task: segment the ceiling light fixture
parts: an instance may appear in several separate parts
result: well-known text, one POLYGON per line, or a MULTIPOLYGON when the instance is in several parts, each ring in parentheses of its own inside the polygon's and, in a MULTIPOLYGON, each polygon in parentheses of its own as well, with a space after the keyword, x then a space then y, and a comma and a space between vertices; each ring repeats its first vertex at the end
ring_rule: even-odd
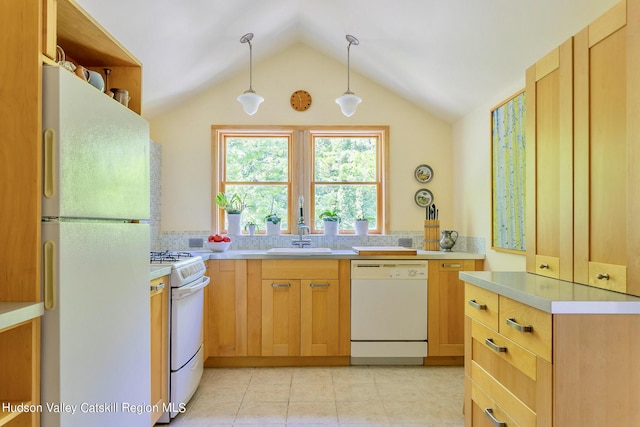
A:
POLYGON ((357 45, 359 44, 359 40, 352 35, 346 35, 346 39, 349 43, 347 49, 347 91, 341 96, 334 101, 339 105, 342 112, 346 117, 351 117, 355 112, 358 105, 362 100, 362 99, 350 91, 350 48, 352 44, 357 45))
POLYGON ((246 114, 250 115, 254 115, 258 110, 260 104, 264 101, 263 97, 255 93, 252 87, 252 46, 251 41, 254 35, 253 33, 248 33, 241 37, 240 42, 243 43, 248 43, 250 51, 250 82, 249 89, 236 98, 241 103, 246 114))

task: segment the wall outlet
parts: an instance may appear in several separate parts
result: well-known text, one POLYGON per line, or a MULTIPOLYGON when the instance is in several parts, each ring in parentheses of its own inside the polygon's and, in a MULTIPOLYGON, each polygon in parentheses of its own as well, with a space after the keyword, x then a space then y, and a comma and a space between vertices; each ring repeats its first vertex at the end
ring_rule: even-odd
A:
POLYGON ((413 244, 413 239, 411 238, 399 238, 398 241, 398 246, 404 247, 411 248, 413 244))
POLYGON ((188 247, 191 248, 202 248, 203 246, 204 241, 203 238, 189 238, 188 241, 188 247))

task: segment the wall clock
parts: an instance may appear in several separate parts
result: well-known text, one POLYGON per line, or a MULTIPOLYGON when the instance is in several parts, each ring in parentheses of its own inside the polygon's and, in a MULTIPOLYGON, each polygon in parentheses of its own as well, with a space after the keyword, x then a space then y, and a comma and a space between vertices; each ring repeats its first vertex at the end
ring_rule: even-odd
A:
POLYGON ((302 90, 298 90, 293 92, 290 98, 290 104, 293 109, 297 111, 305 111, 310 108, 312 102, 312 98, 308 91, 302 90))

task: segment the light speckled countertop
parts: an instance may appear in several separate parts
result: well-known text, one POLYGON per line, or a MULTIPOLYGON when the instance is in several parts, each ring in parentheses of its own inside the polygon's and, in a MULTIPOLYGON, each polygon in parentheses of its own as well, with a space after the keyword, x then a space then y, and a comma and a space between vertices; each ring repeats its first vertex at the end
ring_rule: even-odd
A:
POLYGON ((44 311, 44 306, 42 302, 0 302, 0 330, 14 326, 25 321, 30 320, 43 315, 44 311))
POLYGON ((187 250, 195 255, 199 255, 205 259, 272 259, 276 258, 280 259, 284 258, 297 259, 428 259, 484 259, 486 255, 482 254, 465 252, 452 252, 428 251, 418 250, 416 256, 408 255, 394 255, 364 256, 356 254, 353 250, 346 250, 338 249, 332 250, 332 254, 314 255, 293 255, 289 254, 283 255, 275 255, 267 254, 266 250, 228 250, 224 252, 213 252, 209 250, 187 250))
POLYGON ((477 272, 460 272, 459 276, 461 280, 504 296, 552 314, 640 314, 640 298, 633 296, 570 282, 559 280, 524 272, 503 272, 479 271, 477 272))

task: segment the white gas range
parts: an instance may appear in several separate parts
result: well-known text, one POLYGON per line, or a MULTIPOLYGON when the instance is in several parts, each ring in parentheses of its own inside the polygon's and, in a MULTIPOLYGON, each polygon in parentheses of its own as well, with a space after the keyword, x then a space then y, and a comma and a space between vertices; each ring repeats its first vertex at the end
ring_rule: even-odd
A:
POLYGON ((163 251, 150 253, 150 263, 154 266, 171 266, 170 282, 171 290, 171 296, 169 306, 169 355, 170 362, 169 383, 169 409, 158 421, 167 423, 180 412, 184 411, 185 406, 197 389, 203 373, 203 327, 204 288, 210 283, 210 278, 205 275, 206 267, 201 257, 195 256, 188 252, 163 251))

